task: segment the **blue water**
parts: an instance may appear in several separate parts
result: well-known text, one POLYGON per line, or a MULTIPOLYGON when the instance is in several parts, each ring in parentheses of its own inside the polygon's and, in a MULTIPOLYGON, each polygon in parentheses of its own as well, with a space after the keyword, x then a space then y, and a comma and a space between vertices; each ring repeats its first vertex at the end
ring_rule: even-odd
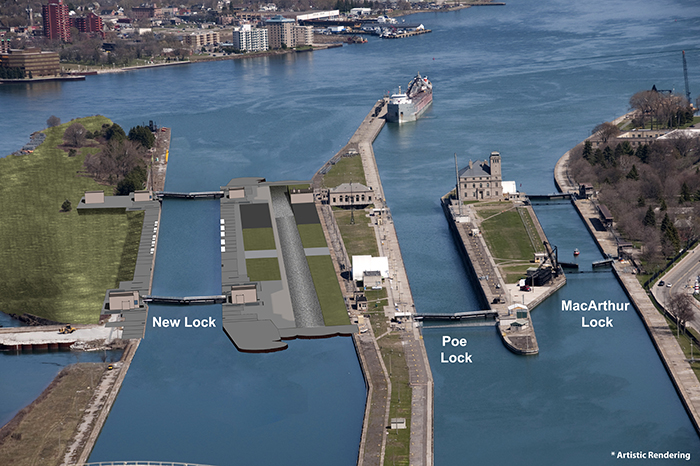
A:
MULTIPOLYGON (((370 40, 367 44, 298 55, 210 63, 87 78, 85 82, 23 86, 0 86, 0 154, 14 152, 53 113, 64 120, 98 113, 107 115, 125 128, 151 120, 174 130, 166 186, 170 190, 211 190, 239 176, 263 176, 270 180, 307 178, 345 144, 374 102, 384 93, 406 83, 418 71, 429 76, 435 85, 434 103, 423 119, 403 126, 387 125, 374 146, 386 195, 392 210, 417 309, 424 312, 470 310, 479 305, 439 208, 439 197, 453 186, 455 152, 461 165, 497 150, 502 153, 504 177, 530 193, 552 192, 554 163, 567 150, 587 136, 594 125, 627 112, 630 95, 652 86, 683 91, 681 50, 686 49, 691 90, 700 90, 700 5, 680 0, 593 0, 587 2, 511 0, 508 5, 413 16, 434 32, 405 40, 370 40)), ((467 368, 440 364, 442 329, 424 332, 435 381, 435 464, 607 464, 613 451, 640 449, 682 450, 700 458, 700 443, 637 315, 631 312, 616 318, 614 329, 582 329, 575 315, 560 311, 561 299, 626 299, 610 273, 571 276, 567 286, 532 313, 541 351, 537 358, 516 357, 505 349, 492 329, 450 329, 449 335, 467 338, 475 363, 467 368)), ((365 393, 353 347, 348 338, 291 342, 288 351, 263 355, 240 355, 219 330, 148 329, 91 460, 151 459, 231 464, 234 457, 256 464, 352 464, 356 459, 365 393)), ((164 202, 153 292, 179 294, 219 292, 220 286, 216 203, 207 201, 164 202)), ((584 266, 601 256, 571 206, 536 206, 550 241, 559 247, 562 261, 578 246, 584 266)), ((214 317, 221 311, 214 305, 187 309, 187 313, 214 317)), ((183 309, 154 306, 152 315, 182 317, 183 309)))
POLYGON ((18 411, 38 397, 63 367, 80 362, 102 362, 103 356, 107 362, 119 360, 121 356, 121 351, 94 352, 57 351, 55 352, 31 353, 20 353, 0 352, 0 393, 2 397, 2 403, 0 403, 0 425, 7 423, 18 411))

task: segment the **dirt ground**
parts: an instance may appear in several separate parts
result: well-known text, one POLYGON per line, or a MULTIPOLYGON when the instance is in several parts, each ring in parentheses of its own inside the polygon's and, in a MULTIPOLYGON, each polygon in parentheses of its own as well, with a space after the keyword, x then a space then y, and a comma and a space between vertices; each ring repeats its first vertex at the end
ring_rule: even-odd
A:
POLYGON ((74 435, 86 407, 95 394, 95 388, 107 368, 108 363, 78 363, 64 368, 37 399, 18 413, 10 422, 0 429, 0 464, 18 466, 41 466, 60 465, 70 440, 74 435))

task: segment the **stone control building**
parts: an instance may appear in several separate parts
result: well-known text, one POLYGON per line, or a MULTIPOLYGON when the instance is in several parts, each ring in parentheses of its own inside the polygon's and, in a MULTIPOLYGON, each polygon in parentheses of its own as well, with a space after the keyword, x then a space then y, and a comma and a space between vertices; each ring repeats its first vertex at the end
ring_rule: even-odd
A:
POLYGON ((499 152, 494 151, 490 155, 489 160, 473 162, 470 160, 469 165, 459 171, 459 180, 458 193, 460 201, 484 200, 489 199, 494 200, 498 200, 502 199, 503 193, 501 166, 501 157, 499 152))

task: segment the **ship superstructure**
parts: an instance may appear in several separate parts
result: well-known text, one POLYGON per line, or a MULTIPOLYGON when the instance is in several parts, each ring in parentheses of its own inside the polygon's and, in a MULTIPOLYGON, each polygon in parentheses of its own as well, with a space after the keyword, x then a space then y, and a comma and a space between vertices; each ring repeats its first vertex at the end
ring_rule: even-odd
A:
POLYGON ((392 94, 387 109, 387 120, 393 122, 415 121, 427 108, 432 102, 432 84, 427 77, 422 77, 419 72, 410 82, 405 93, 402 93, 400 86, 398 94, 392 94))

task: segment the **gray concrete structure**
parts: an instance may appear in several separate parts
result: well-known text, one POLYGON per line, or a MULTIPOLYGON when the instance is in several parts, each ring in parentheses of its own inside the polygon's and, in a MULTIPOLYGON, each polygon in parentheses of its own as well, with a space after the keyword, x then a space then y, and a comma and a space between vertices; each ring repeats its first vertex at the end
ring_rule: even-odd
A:
POLYGON ((358 331, 357 325, 350 325, 326 327, 306 259, 307 255, 328 255, 328 248, 303 248, 297 227, 297 213, 302 223, 314 220, 310 210, 304 203, 290 205, 286 186, 304 184, 298 181, 267 182, 261 178, 238 178, 221 188, 223 195, 220 201, 220 219, 222 274, 222 294, 227 296, 226 303, 221 306, 224 331, 240 351, 253 352, 265 352, 283 350, 288 346, 283 340, 298 338, 315 338, 354 334, 358 331), (276 249, 244 251, 243 228, 272 228, 276 249), (251 281, 246 265, 246 260, 276 258, 279 266, 280 280, 251 281), (234 291, 235 287, 254 288, 256 300, 237 299, 234 291))
POLYGON ((150 294, 157 242, 160 213, 160 202, 151 200, 147 201, 134 201, 134 194, 127 196, 105 196, 103 203, 86 204, 84 197, 76 208, 80 210, 107 209, 123 209, 127 211, 144 211, 144 218, 133 280, 120 282, 119 289, 107 290, 103 305, 102 314, 119 314, 120 320, 107 322, 106 327, 123 327, 122 338, 127 339, 140 338, 144 336, 148 310, 147 306, 142 303, 132 309, 124 310, 120 309, 116 310, 110 309, 109 302, 111 293, 117 293, 138 292, 141 296, 150 294))

